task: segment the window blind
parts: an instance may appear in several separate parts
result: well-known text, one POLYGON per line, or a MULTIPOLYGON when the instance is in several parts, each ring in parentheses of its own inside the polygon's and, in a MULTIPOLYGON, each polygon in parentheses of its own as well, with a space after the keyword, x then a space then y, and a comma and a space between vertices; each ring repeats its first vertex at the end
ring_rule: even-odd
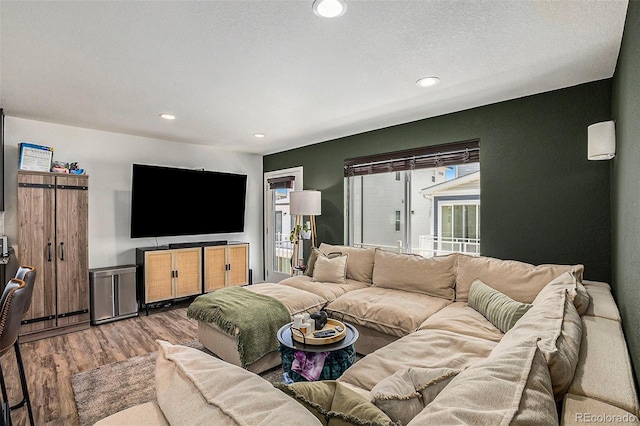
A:
POLYGON ((480 152, 479 139, 473 139, 464 141, 449 143, 367 156, 352 158, 344 160, 344 177, 419 169, 463 164, 467 163, 480 162, 480 152))
POLYGON ((295 176, 285 176, 281 177, 278 177, 266 179, 269 186, 269 189, 273 190, 278 189, 293 189, 294 186, 295 176))

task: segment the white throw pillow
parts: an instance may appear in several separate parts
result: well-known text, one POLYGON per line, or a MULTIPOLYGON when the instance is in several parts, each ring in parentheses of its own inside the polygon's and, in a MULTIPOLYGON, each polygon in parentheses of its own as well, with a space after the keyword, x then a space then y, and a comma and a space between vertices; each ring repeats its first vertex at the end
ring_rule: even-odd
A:
POLYGON ((333 258, 323 257, 318 257, 315 263, 313 274, 312 281, 346 284, 346 272, 348 255, 344 254, 333 258))

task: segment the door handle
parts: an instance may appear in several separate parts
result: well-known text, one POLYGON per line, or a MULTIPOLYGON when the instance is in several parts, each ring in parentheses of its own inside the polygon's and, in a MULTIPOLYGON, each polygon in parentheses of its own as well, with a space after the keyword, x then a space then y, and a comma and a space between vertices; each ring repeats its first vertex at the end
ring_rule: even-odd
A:
POLYGON ((48 242, 47 247, 47 261, 50 262, 52 261, 52 243, 50 242, 48 242))
POLYGON ((64 243, 62 242, 60 242, 60 260, 63 261, 64 261, 64 243))

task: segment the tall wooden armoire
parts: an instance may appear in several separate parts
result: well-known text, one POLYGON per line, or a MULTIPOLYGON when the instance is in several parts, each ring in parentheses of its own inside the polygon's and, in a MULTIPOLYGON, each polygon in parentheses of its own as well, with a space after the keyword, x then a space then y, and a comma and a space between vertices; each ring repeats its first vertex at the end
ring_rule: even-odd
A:
POLYGON ((18 252, 17 257, 19 264, 34 266, 37 272, 30 309, 22 321, 21 340, 28 341, 86 328, 90 326, 89 303, 88 241, 88 176, 42 172, 18 171, 18 252))

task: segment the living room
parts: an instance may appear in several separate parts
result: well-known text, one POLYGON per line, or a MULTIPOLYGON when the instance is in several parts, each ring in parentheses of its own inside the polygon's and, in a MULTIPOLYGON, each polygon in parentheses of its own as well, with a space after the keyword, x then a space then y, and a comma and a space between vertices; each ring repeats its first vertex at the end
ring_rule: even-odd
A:
MULTIPOLYGON (((265 271, 263 226, 264 173, 301 166, 304 170, 304 188, 322 191, 322 215, 317 217, 319 242, 344 243, 344 159, 478 138, 481 145, 482 255, 533 263, 585 264, 585 279, 609 282, 619 309, 637 381, 640 368, 640 335, 635 328, 640 323, 638 283, 640 279, 638 252, 640 241, 637 184, 640 172, 634 161, 640 154, 640 125, 637 119, 640 107, 637 95, 640 84, 640 2, 629 1, 615 72, 610 76, 537 93, 335 137, 263 153, 252 153, 253 146, 215 146, 178 142, 164 136, 171 132, 172 122, 159 121, 154 136, 140 136, 114 125, 113 132, 77 125, 72 116, 56 121, 47 117, 34 118, 25 111, 12 109, 9 95, 29 98, 36 103, 40 88, 18 94, 6 92, 4 68, 12 66, 4 56, 11 38, 5 38, 5 4, 3 8, 3 91, 0 105, 4 110, 4 201, 3 231, 12 246, 17 242, 17 179, 19 143, 26 141, 54 147, 54 159, 77 162, 90 175, 89 206, 89 268, 135 263, 135 249, 142 246, 203 240, 202 236, 144 239, 129 238, 131 163, 153 164, 247 174, 247 187, 245 228, 242 234, 210 236, 206 239, 238 239, 249 243, 249 261, 255 283, 264 279, 258 271, 265 271), (616 157, 609 161, 587 161, 587 126, 610 119, 616 122, 616 157)), ((208 199, 220 194, 203 190, 202 200, 183 200, 168 194, 168 208, 205 208, 208 199)), ((18 268, 14 257, 6 270, 18 268)), ((50 74, 57 71, 44 64, 40 65, 50 74)))

